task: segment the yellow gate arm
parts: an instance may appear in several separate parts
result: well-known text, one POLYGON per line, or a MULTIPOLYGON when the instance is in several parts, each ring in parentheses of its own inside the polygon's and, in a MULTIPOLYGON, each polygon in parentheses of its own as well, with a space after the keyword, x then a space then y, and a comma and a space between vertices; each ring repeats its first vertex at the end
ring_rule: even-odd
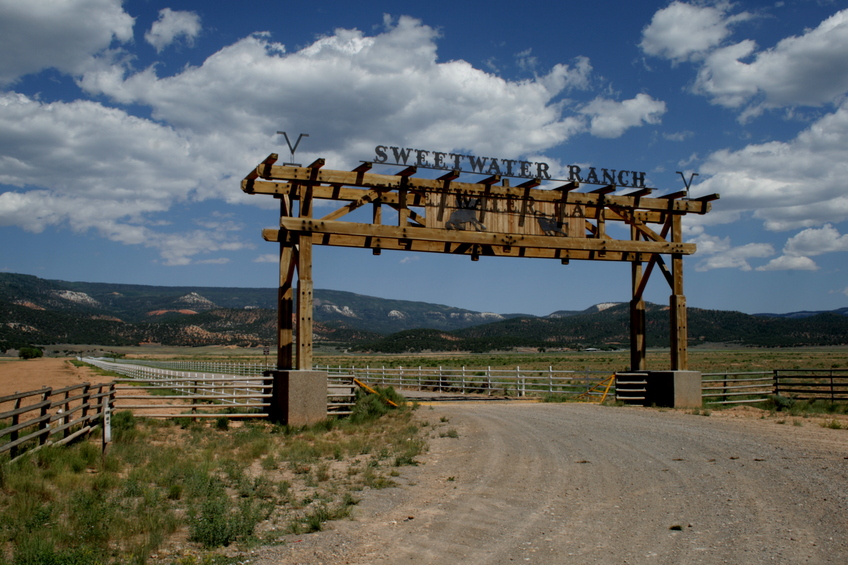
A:
POLYGON ((615 375, 614 374, 597 384, 585 392, 577 396, 578 399, 584 397, 588 398, 591 392, 593 392, 598 389, 605 386, 604 392, 599 402, 602 404, 605 400, 612 385, 615 379, 615 375))
POLYGON ((398 404, 387 398, 381 395, 375 390, 363 382, 355 378, 354 379, 354 383, 368 392, 376 395, 386 402, 392 406, 397 408, 398 404))

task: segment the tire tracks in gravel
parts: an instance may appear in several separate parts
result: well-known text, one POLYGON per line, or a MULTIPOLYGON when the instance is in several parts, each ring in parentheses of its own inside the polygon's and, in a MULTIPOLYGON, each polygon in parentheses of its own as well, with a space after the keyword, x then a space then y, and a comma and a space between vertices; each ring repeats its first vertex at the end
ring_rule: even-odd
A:
POLYGON ((675 411, 568 404, 509 403, 465 403, 422 407, 417 416, 431 423, 431 447, 418 467, 403 470, 400 487, 367 493, 353 520, 333 523, 323 532, 289 539, 289 545, 257 551, 249 563, 348 563, 352 564, 461 563, 475 564, 526 563, 663 563, 686 564, 741 563, 847 563, 848 555, 848 431, 800 428, 701 417, 675 411), (456 427, 460 438, 439 437, 445 427, 456 427))

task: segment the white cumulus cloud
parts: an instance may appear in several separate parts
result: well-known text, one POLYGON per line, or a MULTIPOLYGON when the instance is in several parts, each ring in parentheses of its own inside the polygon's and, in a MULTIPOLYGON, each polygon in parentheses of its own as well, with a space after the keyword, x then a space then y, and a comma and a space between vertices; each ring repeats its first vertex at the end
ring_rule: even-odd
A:
POLYGON ((73 75, 78 75, 97 66, 111 61, 113 42, 125 43, 132 41, 134 19, 123 10, 121 0, 0 0, 0 84, 12 83, 22 76, 50 68, 73 75))
POLYGON ((848 234, 842 235, 831 224, 827 224, 820 229, 805 229, 788 240, 784 248, 784 253, 797 256, 814 256, 832 252, 848 251, 848 234))
POLYGON ((714 103, 735 108, 748 104, 742 118, 754 116, 766 109, 799 106, 821 106, 840 102, 848 91, 848 12, 844 9, 822 22, 817 28, 807 31, 802 35, 785 38, 771 48, 759 52, 754 41, 747 40, 718 49, 707 57, 696 81, 695 90, 709 96, 714 103))
POLYGON ((196 13, 187 11, 174 11, 169 8, 165 8, 159 11, 159 19, 153 23, 150 30, 146 32, 144 38, 150 44, 160 53, 177 39, 183 38, 187 44, 191 46, 201 30, 200 18, 196 13))
MULTIPOLYGON (((216 199, 273 208, 272 200, 246 197, 238 188, 238 180, 282 141, 276 131, 310 133, 298 151, 298 159, 307 162, 320 156, 342 169, 371 156, 377 144, 456 150, 508 158, 540 154, 582 133, 614 138, 630 128, 659 122, 666 105, 642 93, 622 102, 598 99, 578 111, 566 95, 590 88, 592 65, 586 57, 577 57, 522 80, 506 80, 461 60, 439 61, 437 54, 438 31, 411 17, 385 18, 382 29, 370 34, 354 29, 339 29, 291 52, 264 32, 252 34, 218 50, 197 66, 188 66, 169 76, 157 76, 158 65, 136 71, 128 54, 115 51, 120 42, 131 42, 133 19, 123 11, 119 0, 73 0, 24 3, 0 0, 0 27, 10 20, 27 33, 0 34, 13 54, 32 46, 31 35, 48 35, 52 26, 59 30, 20 61, 0 60, 0 80, 8 80, 52 66, 72 76, 89 99, 52 102, 10 91, 0 92, 0 185, 0 223, 39 233, 50 225, 96 233, 113 241, 156 248, 167 265, 224 260, 204 255, 244 248, 239 223, 223 218, 200 219, 194 231, 183 226, 166 226, 162 216, 179 203, 216 199), (44 6, 54 6, 59 19, 44 6)), ((175 41, 192 41, 202 31, 196 14, 165 9, 145 37, 160 52, 175 41)))
POLYGON ((833 113, 825 116, 812 124, 794 139, 784 142, 777 141, 750 145, 737 151, 723 150, 710 154, 700 169, 701 181, 692 189, 699 194, 719 193, 721 197, 721 209, 726 212, 752 212, 769 230, 786 230, 820 226, 826 223, 836 223, 848 218, 848 193, 845 189, 845 180, 848 176, 848 102, 844 104, 833 113))
POLYGON ((725 13, 731 6, 727 3, 721 3, 715 6, 689 4, 677 1, 655 13, 650 24, 643 29, 640 46, 646 54, 669 59, 675 62, 701 58, 704 53, 717 46, 731 33, 730 27, 734 24, 752 18, 747 12, 729 16, 725 13))
POLYGON ((226 180, 226 161, 207 160, 202 153, 203 143, 192 143, 191 139, 169 128, 90 101, 43 103, 19 94, 0 94, 0 183, 16 188, 0 193, 0 225, 14 225, 32 232, 40 232, 50 225, 65 225, 77 232, 94 231, 107 239, 130 245, 142 245, 158 249, 167 264, 189 264, 192 256, 213 251, 237 249, 245 246, 236 233, 241 227, 228 220, 219 218, 199 222, 207 228, 180 234, 159 232, 151 216, 168 210, 175 202, 202 199, 219 191, 237 197, 232 180, 226 180), (48 162, 51 166, 33 166, 48 162))
POLYGON ((767 264, 757 268, 758 271, 794 270, 805 270, 812 271, 820 269, 815 262, 807 257, 783 255, 772 260, 767 264))
POLYGON ((646 94, 638 94, 635 98, 619 102, 604 98, 597 98, 580 109, 581 113, 590 117, 590 130, 593 135, 603 138, 616 138, 621 136, 627 129, 645 124, 657 124, 661 122, 661 117, 667 111, 665 102, 654 99, 646 94))
POLYGON ((782 250, 784 254, 756 270, 768 271, 777 270, 819 270, 817 264, 810 257, 821 255, 827 253, 848 251, 848 235, 841 235, 831 224, 827 224, 820 229, 812 228, 805 229, 789 239, 782 250))
POLYGON ((752 268, 748 260, 754 258, 762 258, 774 255, 774 249, 770 244, 754 243, 733 247, 729 237, 722 238, 703 233, 687 241, 697 245, 696 257, 703 257, 695 266, 696 271, 702 272, 722 268, 733 268, 751 272, 752 268))

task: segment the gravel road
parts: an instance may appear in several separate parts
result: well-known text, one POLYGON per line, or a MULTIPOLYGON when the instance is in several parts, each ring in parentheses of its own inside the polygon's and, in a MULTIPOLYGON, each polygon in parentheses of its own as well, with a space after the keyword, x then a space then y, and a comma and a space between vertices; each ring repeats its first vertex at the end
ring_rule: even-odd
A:
POLYGON ((420 457, 423 465, 404 469, 398 487, 365 493, 353 519, 331 523, 324 532, 288 538, 284 546, 260 548, 245 562, 257 565, 286 563, 427 564, 575 563, 580 564, 848 563, 848 429, 826 429, 807 419, 802 426, 777 424, 775 419, 760 420, 729 411, 703 417, 682 411, 567 404, 512 403, 460 403, 420 407, 418 417, 430 424, 430 452, 420 457), (458 438, 446 437, 450 429, 457 430, 458 438))

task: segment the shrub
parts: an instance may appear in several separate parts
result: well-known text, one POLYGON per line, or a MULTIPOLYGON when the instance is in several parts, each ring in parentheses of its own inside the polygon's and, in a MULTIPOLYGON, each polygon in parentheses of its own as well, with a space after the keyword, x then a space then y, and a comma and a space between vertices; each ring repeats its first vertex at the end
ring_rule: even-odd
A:
POLYGON ((210 486, 210 491, 207 496, 200 504, 200 508, 195 508, 191 513, 189 529, 189 539, 200 543, 207 548, 212 548, 229 545, 234 541, 244 539, 253 535, 256 525, 266 517, 268 511, 260 506, 253 497, 244 498, 239 501, 237 509, 232 504, 220 482, 210 486))
POLYGON ((19 357, 26 360, 30 359, 43 357, 43 351, 40 349, 35 347, 25 346, 26 347, 21 347, 18 353, 19 357))
POLYGON ((406 399, 391 387, 375 387, 377 394, 371 394, 360 389, 356 391, 356 403, 349 418, 349 421, 356 424, 375 420, 386 414, 395 408, 385 401, 390 400, 400 407, 404 407, 406 403, 406 399))

